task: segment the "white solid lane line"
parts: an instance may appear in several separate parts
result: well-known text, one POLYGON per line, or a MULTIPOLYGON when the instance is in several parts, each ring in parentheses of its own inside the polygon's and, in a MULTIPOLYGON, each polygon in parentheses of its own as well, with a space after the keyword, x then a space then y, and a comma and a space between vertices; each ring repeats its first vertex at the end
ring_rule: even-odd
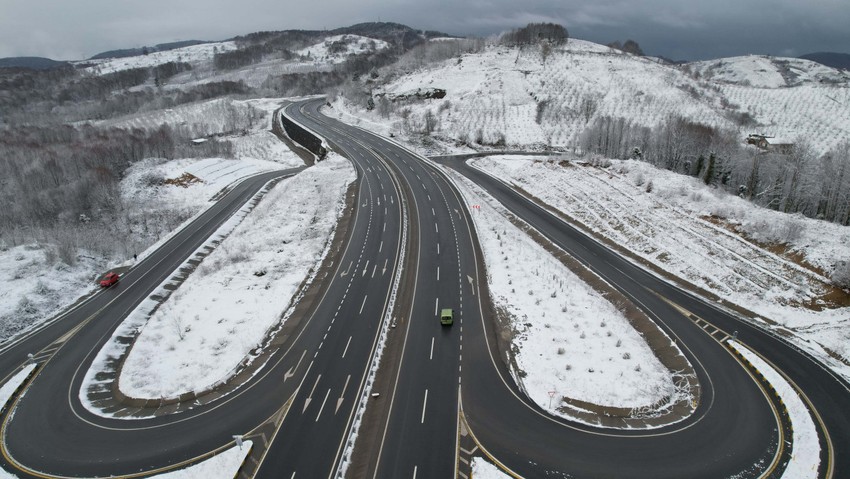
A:
POLYGON ((423 406, 421 418, 421 423, 424 424, 425 413, 427 404, 428 394, 428 388, 427 390, 426 388, 423 402, 423 406))
POLYGON ((350 344, 351 340, 353 336, 350 336, 347 342, 343 352, 342 354, 342 358, 344 358, 346 354, 350 344))
POLYGON ((364 299, 360 309, 359 314, 362 314, 363 308, 364 310, 365 303, 368 297, 368 295, 367 295, 363 297, 365 298, 364 299))
POLYGON ((315 420, 315 422, 318 422, 328 397, 330 393, 331 389, 329 388, 323 401, 319 411, 315 420))

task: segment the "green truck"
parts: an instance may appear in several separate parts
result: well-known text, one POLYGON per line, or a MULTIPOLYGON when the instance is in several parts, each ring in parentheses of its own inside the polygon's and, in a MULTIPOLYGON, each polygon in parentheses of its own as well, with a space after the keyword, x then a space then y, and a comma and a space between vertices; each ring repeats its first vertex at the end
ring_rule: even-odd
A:
POLYGON ((453 325, 453 309, 449 308, 441 309, 440 317, 440 321, 441 325, 453 325))

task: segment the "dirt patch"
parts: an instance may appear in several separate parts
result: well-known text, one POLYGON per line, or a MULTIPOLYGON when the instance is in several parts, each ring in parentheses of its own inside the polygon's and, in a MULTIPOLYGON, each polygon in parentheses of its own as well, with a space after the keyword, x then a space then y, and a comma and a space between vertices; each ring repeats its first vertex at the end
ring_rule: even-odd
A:
MULTIPOLYGON (((756 240, 738 227, 725 219, 714 215, 704 215, 699 218, 723 228, 755 246, 785 259, 805 269, 823 277, 829 277, 828 273, 822 269, 806 261, 805 253, 793 250, 787 243, 771 243, 756 240)), ((807 302, 795 302, 790 305, 805 308, 817 312, 829 309, 836 309, 850 306, 850 292, 837 287, 833 284, 812 278, 812 282, 816 282, 819 295, 807 302)))
POLYGON ((180 187, 187 188, 193 184, 202 183, 204 182, 201 179, 187 172, 182 175, 176 178, 171 178, 163 180, 163 184, 176 186, 180 187))

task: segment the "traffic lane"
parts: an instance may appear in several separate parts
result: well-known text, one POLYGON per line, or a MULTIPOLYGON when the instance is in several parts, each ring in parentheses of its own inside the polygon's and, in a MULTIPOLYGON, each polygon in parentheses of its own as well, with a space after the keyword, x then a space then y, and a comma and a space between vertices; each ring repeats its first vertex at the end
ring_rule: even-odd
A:
MULTIPOLYGON (((382 242, 370 240, 367 233, 366 237, 354 239, 352 243, 362 245, 362 252, 355 264, 349 266, 343 274, 349 275, 350 282, 342 298, 356 302, 363 301, 357 310, 357 304, 340 305, 336 311, 345 313, 340 316, 341 335, 337 335, 337 346, 345 339, 340 360, 313 368, 315 379, 305 377, 306 382, 293 403, 293 408, 281 427, 282 434, 278 438, 260 471, 261 476, 279 476, 306 471, 313 476, 331 475, 339 450, 334 453, 328 450, 334 438, 344 441, 347 429, 368 370, 346 371, 342 368, 352 357, 361 356, 360 360, 351 360, 352 364, 367 366, 377 343, 378 332, 389 295, 389 282, 394 275, 395 268, 387 275, 384 266, 378 274, 377 268, 381 254, 387 254, 382 242), (337 398, 334 408, 334 419, 325 423, 320 419, 333 392, 347 390, 352 382, 358 383, 358 390, 351 394, 350 408, 346 409, 344 395, 337 398), (383 303, 368 300, 375 291, 387 291, 383 303), (388 282, 376 287, 371 280, 377 274, 388 282), (309 415, 318 407, 315 424, 310 424, 309 415), (316 405, 324 389, 325 393, 320 406, 316 405), (299 416, 298 409, 302 401, 304 405, 299 416), (370 347, 360 355, 357 350, 370 347), (347 322, 352 328, 344 329, 347 322), (347 410, 346 420, 341 419, 347 410), (345 338, 347 331, 353 334, 345 338), (364 337, 373 341, 363 341, 364 337)), ((343 152, 357 164, 364 184, 377 183, 379 169, 370 164, 369 156, 346 144, 343 152)), ((368 201, 360 200, 358 207, 369 207, 371 219, 375 213, 400 215, 397 203, 391 200, 392 207, 382 202, 384 194, 379 191, 378 195, 370 194, 368 201)), ((395 224, 394 235, 399 236, 399 220, 395 224)), ((316 360, 331 356, 317 352, 316 360)), ((360 191, 368 189, 372 193, 381 189, 368 186, 360 191)), ((379 220, 375 223, 383 223, 381 234, 385 231, 386 222, 379 220)))
POLYGON ((360 280, 356 274, 351 283, 352 288, 346 299, 332 312, 317 313, 331 316, 328 328, 324 333, 319 347, 309 358, 307 370, 278 435, 256 477, 288 477, 295 472, 298 476, 330 477, 336 464, 337 456, 344 440, 368 373, 368 364, 374 350, 387 297, 383 295, 369 295, 375 291, 388 291, 391 275, 381 278, 360 280))
POLYGON ((402 477, 414 475, 421 477, 446 477, 453 474, 456 445, 457 419, 457 387, 459 374, 460 334, 462 327, 459 263, 456 246, 457 241, 452 219, 441 194, 435 193, 441 201, 428 200, 428 193, 433 192, 423 181, 423 175, 406 171, 398 159, 390 159, 407 179, 412 192, 420 221, 419 228, 421 246, 413 311, 409 321, 401 369, 393 398, 393 404, 377 470, 377 477, 402 477), (451 326, 440 325, 439 313, 442 308, 455 308, 455 324, 451 326))

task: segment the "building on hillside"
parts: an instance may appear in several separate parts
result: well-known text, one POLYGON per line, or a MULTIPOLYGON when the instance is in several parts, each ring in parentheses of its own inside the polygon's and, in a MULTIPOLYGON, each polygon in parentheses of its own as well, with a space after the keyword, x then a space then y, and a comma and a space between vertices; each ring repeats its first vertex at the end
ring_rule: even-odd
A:
POLYGON ((766 152, 774 152, 782 154, 789 154, 793 152, 794 143, 789 140, 761 134, 749 134, 746 140, 746 144, 753 145, 766 152))

